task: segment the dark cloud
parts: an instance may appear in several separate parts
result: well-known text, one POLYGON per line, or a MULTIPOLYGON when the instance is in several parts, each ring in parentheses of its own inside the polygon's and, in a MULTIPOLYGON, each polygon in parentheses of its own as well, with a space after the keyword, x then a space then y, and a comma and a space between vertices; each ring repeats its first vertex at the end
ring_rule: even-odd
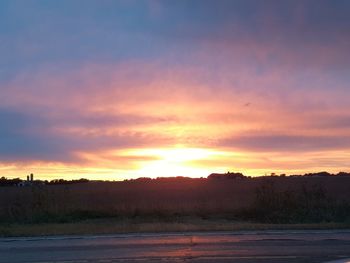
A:
MULTIPOLYGON (((232 1, 228 0, 214 1, 210 0, 180 1, 129 1, 101 1, 97 5, 96 1, 61 1, 57 2, 37 1, 4 1, 0 3, 0 19, 1 44, 0 48, 2 76, 9 78, 15 76, 17 71, 28 70, 52 63, 72 67, 91 61, 124 61, 136 59, 148 61, 165 58, 169 60, 169 54, 174 56, 177 62, 182 61, 189 63, 194 59, 189 55, 196 52, 206 44, 214 42, 232 47, 231 52, 238 46, 246 47, 243 59, 248 60, 254 53, 254 43, 267 51, 268 60, 263 61, 280 65, 290 64, 292 58, 300 67, 315 61, 314 66, 323 61, 324 64, 342 64, 349 65, 349 56, 347 51, 350 39, 349 34, 350 22, 349 18, 350 2, 341 0, 280 1, 272 0, 263 1, 253 0, 232 1), (158 12, 152 12, 152 5, 157 7, 158 12)), ((214 47, 210 52, 217 53, 218 48, 214 47)), ((242 54, 242 50, 236 50, 236 54, 242 54)))
POLYGON ((254 35, 254 37, 271 41, 272 40, 281 41, 281 35, 290 40, 293 39, 298 42, 310 39, 316 40, 331 41, 329 38, 343 33, 348 34, 348 29, 350 25, 349 16, 350 5, 349 1, 341 0, 320 0, 300 1, 302 0, 290 1, 268 0, 267 1, 249 0, 233 1, 229 0, 213 1, 209 0, 179 1, 173 1, 160 1, 163 7, 163 15, 158 18, 172 23, 164 23, 158 26, 172 29, 169 33, 179 30, 179 35, 181 30, 183 35, 188 34, 188 36, 219 36, 224 37, 228 34, 235 36, 238 40, 242 33, 254 35))
POLYGON ((310 118, 308 123, 304 125, 310 128, 323 129, 330 130, 334 129, 335 130, 339 129, 340 130, 350 131, 350 116, 346 114, 330 115, 325 114, 324 116, 314 116, 313 119, 310 118))
POLYGON ((296 69, 315 68, 339 69, 345 66, 349 67, 350 57, 347 51, 350 44, 350 35, 349 31, 350 25, 350 2, 341 0, 301 1, 280 1, 276 0, 260 1, 253 0, 243 1, 202 1, 178 1, 162 2, 164 15, 160 17, 158 21, 161 26, 154 31, 168 39, 173 39, 180 43, 190 41, 186 44, 207 48, 207 52, 214 58, 219 54, 224 52, 223 56, 240 63, 254 63, 249 65, 271 70, 271 66, 296 69), (175 22, 169 24, 170 20, 175 22))
MULTIPOLYGON (((162 143, 169 143, 169 139, 157 137, 139 132, 122 132, 109 135, 102 134, 74 133, 67 133, 63 131, 58 131, 55 127, 55 120, 49 120, 39 115, 33 115, 9 109, 0 108, 0 157, 1 161, 42 161, 65 162, 76 162, 80 161, 75 152, 85 152, 133 147, 142 147, 162 143)), ((114 118, 103 118, 99 119, 97 118, 90 120, 83 118, 76 123, 80 125, 84 124, 83 129, 87 126, 99 128, 101 129, 106 128, 110 125, 130 124, 131 118, 124 122, 116 117, 114 118)))
POLYGON ((144 115, 122 114, 117 114, 95 113, 92 112, 88 113, 83 113, 71 114, 67 113, 63 114, 60 112, 61 117, 55 118, 55 124, 59 125, 68 126, 78 127, 83 128, 91 128, 104 129, 108 128, 131 127, 150 124, 156 124, 178 122, 178 118, 175 116, 148 116, 144 115))
POLYGON ((68 151, 67 153, 63 138, 53 136, 49 134, 45 133, 45 131, 48 127, 48 123, 40 117, 7 109, 0 108, 0 157, 2 161, 13 161, 36 160, 63 160, 67 161, 72 157, 68 151))

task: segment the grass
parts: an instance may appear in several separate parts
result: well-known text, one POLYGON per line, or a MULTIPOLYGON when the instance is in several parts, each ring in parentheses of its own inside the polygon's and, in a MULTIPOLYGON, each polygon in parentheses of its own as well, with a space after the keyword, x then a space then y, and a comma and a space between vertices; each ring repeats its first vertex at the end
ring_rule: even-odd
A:
POLYGON ((29 224, 4 224, 0 225, 0 237, 42 236, 57 235, 83 235, 106 234, 131 233, 147 233, 176 232, 216 231, 230 231, 253 230, 279 230, 336 229, 350 229, 350 223, 334 223, 290 224, 266 224, 224 220, 206 220, 198 218, 181 218, 174 221, 156 221, 137 219, 100 219, 86 220, 77 222, 65 223, 51 223, 29 224))
POLYGON ((0 192, 0 236, 27 236, 101 234, 148 232, 228 231, 274 229, 321 229, 350 228, 350 197, 348 193, 350 178, 289 178, 249 178, 233 180, 185 179, 162 179, 149 181, 115 182, 93 182, 70 185, 53 185, 26 187, 3 187, 0 192))

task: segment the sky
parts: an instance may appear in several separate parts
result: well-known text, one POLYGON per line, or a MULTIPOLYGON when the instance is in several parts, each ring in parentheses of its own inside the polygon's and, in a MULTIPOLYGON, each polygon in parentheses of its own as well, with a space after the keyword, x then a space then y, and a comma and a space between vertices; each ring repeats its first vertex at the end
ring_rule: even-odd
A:
POLYGON ((71 179, 83 178, 107 180, 120 180, 141 177, 178 176, 204 177, 213 172, 235 171, 254 176, 275 173, 291 174, 321 171, 337 172, 350 170, 350 1, 344 0, 216 0, 94 0, 1 0, 0 5, 0 176, 24 178, 30 172, 40 179, 66 178, 71 179))

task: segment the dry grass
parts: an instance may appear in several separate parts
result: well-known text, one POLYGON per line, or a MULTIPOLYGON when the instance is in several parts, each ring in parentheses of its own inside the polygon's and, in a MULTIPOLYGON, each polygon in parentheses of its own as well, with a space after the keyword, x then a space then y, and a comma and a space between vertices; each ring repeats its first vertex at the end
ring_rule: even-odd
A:
MULTIPOLYGON (((350 223, 292 224, 298 222, 326 222, 330 221, 345 222, 349 216, 348 206, 342 209, 344 213, 323 221, 323 214, 334 211, 335 206, 319 207, 313 204, 307 194, 304 200, 310 203, 309 210, 321 215, 320 220, 297 220, 293 213, 288 210, 281 214, 287 217, 289 224, 260 224, 255 222, 281 223, 286 221, 261 220, 260 212, 264 215, 270 210, 271 219, 275 219, 281 209, 264 203, 258 203, 254 199, 257 187, 267 180, 263 178, 249 179, 233 180, 183 179, 166 179, 147 181, 121 182, 94 182, 72 185, 54 185, 22 188, 14 187, 3 187, 0 192, 0 236, 27 236, 81 234, 101 234, 143 232, 206 231, 224 231, 266 229, 292 229, 348 228, 350 223), (249 207, 251 213, 240 213, 249 207), (256 223, 243 223, 244 219, 249 220, 256 223)), ((311 190, 314 185, 321 185, 330 197, 338 201, 342 200, 348 204, 350 198, 348 191, 350 184, 350 177, 342 178, 287 178, 273 178, 276 191, 299 189, 307 185, 311 190)), ((287 195, 272 195, 273 200, 278 199, 282 201, 294 201, 287 195)))
MULTIPOLYGON (((206 218, 216 217, 227 218, 233 218, 236 211, 246 208, 254 202, 255 190, 265 178, 258 178, 254 179, 224 180, 192 179, 165 179, 148 181, 120 182, 94 182, 72 185, 54 185, 39 187, 20 188, 16 187, 3 187, 0 192, 0 222, 16 223, 25 222, 63 222, 100 217, 145 217, 161 218, 181 216, 194 216, 206 218)), ((350 177, 340 178, 286 178, 273 178, 277 190, 290 189, 299 189, 303 186, 321 185, 326 191, 328 195, 338 200, 350 201, 348 190, 350 186, 350 177)))
POLYGON ((208 231, 229 231, 252 230, 285 230, 298 229, 302 230, 309 229, 350 229, 350 223, 333 223, 311 224, 265 224, 241 222, 237 222, 222 220, 205 220, 197 218, 188 218, 175 222, 145 222, 137 220, 115 220, 111 219, 95 220, 89 220, 73 223, 21 224, 0 225, 0 236, 5 237, 34 236, 65 235, 83 235, 106 234, 131 233, 149 233, 172 232, 185 232, 208 231))

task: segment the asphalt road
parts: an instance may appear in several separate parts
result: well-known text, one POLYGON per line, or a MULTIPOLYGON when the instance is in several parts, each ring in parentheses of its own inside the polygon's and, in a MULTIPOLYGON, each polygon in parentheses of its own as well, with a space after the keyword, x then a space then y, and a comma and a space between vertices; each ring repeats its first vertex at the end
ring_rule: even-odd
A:
POLYGON ((350 231, 343 230, 331 231, 264 231, 193 233, 164 234, 132 234, 101 236, 82 236, 60 237, 30 238, 6 238, 0 239, 0 263, 35 262, 79 263, 94 262, 100 263, 113 262, 217 262, 235 262, 239 263, 258 262, 325 262, 329 261, 344 262, 350 262, 350 231))

